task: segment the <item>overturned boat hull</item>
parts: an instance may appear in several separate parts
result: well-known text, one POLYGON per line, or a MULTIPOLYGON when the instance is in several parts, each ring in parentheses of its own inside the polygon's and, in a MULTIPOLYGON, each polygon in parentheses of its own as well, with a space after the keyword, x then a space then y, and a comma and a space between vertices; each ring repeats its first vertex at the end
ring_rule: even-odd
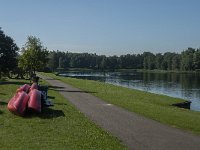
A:
POLYGON ((8 106, 7 106, 9 111, 17 115, 21 115, 20 116, 24 115, 24 113, 27 107, 28 99, 29 101, 29 96, 26 92, 22 91, 18 92, 17 92, 14 97, 12 97, 8 104, 8 106))
POLYGON ((28 109, 32 109, 36 111, 37 112, 41 112, 41 92, 39 90, 35 89, 34 89, 30 91, 28 95, 29 95, 30 99, 29 97, 28 105, 28 109))

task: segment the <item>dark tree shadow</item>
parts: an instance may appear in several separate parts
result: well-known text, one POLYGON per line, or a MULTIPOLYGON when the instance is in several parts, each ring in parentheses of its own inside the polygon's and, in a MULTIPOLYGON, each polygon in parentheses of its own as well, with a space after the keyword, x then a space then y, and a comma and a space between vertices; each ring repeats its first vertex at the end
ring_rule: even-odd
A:
POLYGON ((173 106, 186 109, 190 109, 191 102, 190 101, 186 101, 184 102, 173 104, 171 105, 173 106))
POLYGON ((60 92, 65 92, 78 93, 96 93, 98 92, 88 91, 84 91, 76 90, 78 91, 74 90, 62 90, 56 89, 52 89, 52 90, 60 92))
POLYGON ((55 86, 48 86, 48 88, 55 89, 63 89, 65 87, 55 86))
POLYGON ((2 93, 0 93, 0 95, 6 95, 8 94, 2 93))
POLYGON ((26 118, 30 118, 37 117, 44 119, 50 119, 54 118, 63 117, 65 116, 64 112, 61 110, 56 110, 46 107, 47 108, 43 108, 41 113, 38 113, 33 110, 29 110, 25 113, 27 114, 23 116, 26 118))
POLYGON ((7 105, 9 103, 1 101, 0 100, 0 105, 7 105))
MULTIPOLYGON (((49 86, 48 85, 49 89, 56 91, 63 92, 70 92, 77 93, 75 92, 80 93, 96 93, 98 92, 88 91, 74 90, 61 90, 65 88, 66 87, 54 86, 49 86)), ((55 97, 54 96, 54 98, 55 98, 55 97)))
POLYGON ((6 81, 4 82, 0 82, 0 85, 4 85, 13 84, 17 85, 30 84, 26 82, 10 82, 6 81))
POLYGON ((61 80, 59 79, 45 79, 48 80, 61 80))
POLYGON ((55 99, 55 97, 53 96, 47 96, 47 98, 51 99, 55 99))
POLYGON ((60 117, 64 117, 65 115, 63 111, 61 110, 56 110, 46 107, 48 108, 44 108, 42 112, 39 116, 40 118, 44 119, 48 119, 60 117))
POLYGON ((66 105, 68 104, 62 103, 53 103, 56 105, 66 105))
POLYGON ((0 109, 0 114, 4 114, 3 113, 0 109))

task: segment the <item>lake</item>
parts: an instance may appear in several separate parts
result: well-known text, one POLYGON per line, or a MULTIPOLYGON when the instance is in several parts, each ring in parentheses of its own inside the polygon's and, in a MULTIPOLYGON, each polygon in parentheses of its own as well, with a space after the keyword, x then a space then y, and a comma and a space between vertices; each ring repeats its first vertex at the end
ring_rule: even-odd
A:
POLYGON ((67 72, 69 73, 59 74, 62 76, 66 76, 83 79, 94 80, 95 80, 116 85, 125 87, 133 89, 137 89, 148 92, 166 95, 173 97, 181 98, 192 102, 191 105, 190 109, 193 110, 200 111, 200 74, 198 73, 155 73, 131 71, 127 72, 128 71, 120 72, 92 72, 86 71, 88 72, 67 72))

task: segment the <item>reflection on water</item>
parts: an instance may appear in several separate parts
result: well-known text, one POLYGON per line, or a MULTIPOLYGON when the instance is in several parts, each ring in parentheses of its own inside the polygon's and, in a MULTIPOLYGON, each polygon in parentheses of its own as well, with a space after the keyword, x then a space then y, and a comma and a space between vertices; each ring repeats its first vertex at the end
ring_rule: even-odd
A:
POLYGON ((200 111, 200 74, 196 73, 146 73, 138 72, 133 72, 81 72, 72 72, 64 74, 59 75, 74 77, 83 79, 96 80, 103 82, 130 88, 137 89, 154 93, 167 95, 169 96, 181 98, 192 101, 191 105, 191 109, 200 111))

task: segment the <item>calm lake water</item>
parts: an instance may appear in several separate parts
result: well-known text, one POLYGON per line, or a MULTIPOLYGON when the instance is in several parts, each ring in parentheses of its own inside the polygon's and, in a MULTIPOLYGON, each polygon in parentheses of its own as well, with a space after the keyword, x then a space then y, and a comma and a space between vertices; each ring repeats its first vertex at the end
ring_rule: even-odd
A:
POLYGON ((133 72, 78 72, 72 72, 63 74, 59 74, 63 76, 67 76, 84 79, 95 80, 120 86, 136 89, 153 93, 168 95, 168 96, 180 98, 191 101, 191 108, 189 109, 193 110, 200 111, 200 74, 198 73, 148 73, 132 71, 133 72))

